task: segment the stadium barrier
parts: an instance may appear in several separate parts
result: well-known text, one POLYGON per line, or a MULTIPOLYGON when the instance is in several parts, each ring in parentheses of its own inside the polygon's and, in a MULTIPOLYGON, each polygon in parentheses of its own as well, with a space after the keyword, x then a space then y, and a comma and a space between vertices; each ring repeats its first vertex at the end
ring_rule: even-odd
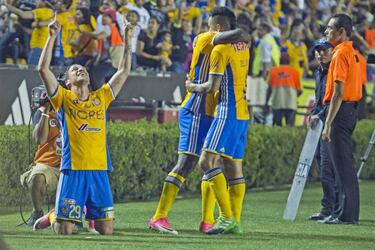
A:
MULTIPOLYGON (((121 202, 125 200, 145 200, 158 197, 166 175, 173 167, 177 160, 176 148, 178 141, 178 127, 176 123, 167 123, 160 125, 155 120, 151 122, 142 120, 137 122, 110 122, 109 127, 109 146, 114 170, 111 174, 111 182, 115 202, 121 202)), ((252 125, 249 129, 247 150, 244 160, 244 174, 248 188, 278 186, 291 183, 305 135, 306 131, 305 127, 268 127, 252 125)), ((25 171, 32 160, 36 147, 35 143, 29 140, 29 131, 27 126, 0 126, 0 177, 0 202, 2 206, 16 205, 22 195, 28 204, 28 193, 20 188, 19 175, 25 171), (29 152, 29 142, 32 148, 29 152)), ((375 125, 375 121, 359 121, 354 136, 355 158, 358 167, 360 158, 365 151, 375 125)), ((188 193, 199 193, 202 170, 196 169, 187 179, 184 191, 188 193)), ((375 154, 371 154, 361 176, 365 179, 375 179, 375 154)), ((312 178, 317 178, 316 167, 311 173, 312 178)))

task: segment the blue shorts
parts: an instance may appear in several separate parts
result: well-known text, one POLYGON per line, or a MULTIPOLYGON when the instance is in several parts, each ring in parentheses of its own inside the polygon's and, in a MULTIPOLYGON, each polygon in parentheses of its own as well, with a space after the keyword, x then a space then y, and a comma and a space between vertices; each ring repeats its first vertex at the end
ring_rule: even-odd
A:
POLYGON ((109 181, 108 171, 92 170, 62 170, 60 176, 59 183, 57 188, 55 210, 57 219, 67 220, 81 222, 82 220, 83 211, 85 204, 87 208, 86 219, 99 220, 112 220, 114 216, 113 199, 109 181))
POLYGON ((179 153, 183 153, 190 154, 198 156, 201 154, 202 147, 206 136, 212 122, 213 118, 208 116, 204 114, 191 112, 192 111, 182 108, 179 112, 179 125, 180 133, 178 151, 179 153))
POLYGON ((205 151, 211 152, 219 154, 224 157, 234 160, 242 160, 244 156, 245 152, 246 145, 247 139, 247 132, 249 121, 247 120, 237 120, 221 119, 215 118, 212 123, 210 129, 207 134, 203 149, 205 151))

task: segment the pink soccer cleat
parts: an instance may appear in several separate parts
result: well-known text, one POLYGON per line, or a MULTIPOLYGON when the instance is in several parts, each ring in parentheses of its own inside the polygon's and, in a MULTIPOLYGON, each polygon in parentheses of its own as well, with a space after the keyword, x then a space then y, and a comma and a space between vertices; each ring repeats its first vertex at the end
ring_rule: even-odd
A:
POLYGON ((170 225, 167 217, 163 218, 161 218, 157 220, 151 219, 150 220, 148 226, 149 224, 149 228, 162 233, 167 233, 175 235, 178 235, 178 232, 171 227, 171 225, 170 225))
POLYGON ((209 231, 214 227, 215 223, 212 224, 206 223, 202 221, 201 222, 199 226, 199 231, 205 234, 207 234, 208 230, 209 231))
POLYGON ((47 228, 51 226, 51 222, 49 216, 50 218, 51 213, 55 212, 54 211, 54 209, 53 209, 48 212, 48 213, 36 220, 33 226, 33 230, 41 230, 47 228))

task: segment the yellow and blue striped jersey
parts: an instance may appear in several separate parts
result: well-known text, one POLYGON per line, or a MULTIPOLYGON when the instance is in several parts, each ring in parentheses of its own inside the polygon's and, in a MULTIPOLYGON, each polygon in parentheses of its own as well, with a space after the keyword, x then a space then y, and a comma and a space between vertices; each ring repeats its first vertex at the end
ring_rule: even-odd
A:
MULTIPOLYGON (((206 32, 201 34, 197 37, 193 52, 190 70, 189 75, 190 79, 196 84, 201 84, 207 82, 208 78, 209 67, 210 61, 210 56, 211 52, 214 47, 213 42, 216 33, 212 32, 206 32)), ((214 113, 217 102, 215 100, 213 94, 192 93, 188 91, 184 100, 180 106, 193 112, 205 114, 209 116, 214 116, 214 113)))
POLYGON ((114 99, 114 94, 112 89, 109 84, 104 84, 101 88, 89 94, 88 100, 84 101, 80 101, 75 93, 60 86, 58 86, 54 94, 50 97, 50 101, 54 109, 57 113, 57 117, 60 124, 62 143, 62 149, 61 170, 67 169, 76 170, 106 170, 111 171, 112 169, 107 143, 107 126, 106 111, 109 105, 114 99))
POLYGON ((250 57, 249 52, 249 44, 242 42, 237 43, 218 45, 212 50, 210 61, 210 74, 214 74, 223 75, 219 90, 218 104, 215 118, 227 119, 248 120, 249 118, 248 105, 246 99, 246 86, 249 62, 250 57))

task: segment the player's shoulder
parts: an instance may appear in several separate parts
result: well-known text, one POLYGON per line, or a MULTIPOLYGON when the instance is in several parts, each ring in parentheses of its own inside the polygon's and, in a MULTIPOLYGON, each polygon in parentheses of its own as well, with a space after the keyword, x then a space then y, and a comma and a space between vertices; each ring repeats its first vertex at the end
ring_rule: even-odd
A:
POLYGON ((198 35, 197 34, 196 41, 197 43, 204 42, 208 40, 212 40, 215 36, 218 33, 214 32, 209 31, 202 33, 198 35))

